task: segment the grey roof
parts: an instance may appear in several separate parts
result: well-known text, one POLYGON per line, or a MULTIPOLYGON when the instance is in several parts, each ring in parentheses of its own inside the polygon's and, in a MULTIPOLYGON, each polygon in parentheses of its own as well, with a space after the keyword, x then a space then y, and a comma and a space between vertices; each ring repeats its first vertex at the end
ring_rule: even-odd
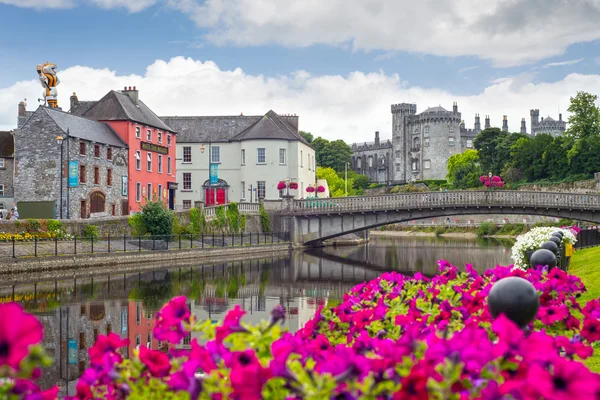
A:
POLYGON ((85 117, 99 121, 119 121, 128 120, 156 128, 175 133, 177 132, 170 127, 163 121, 147 106, 139 99, 137 106, 129 95, 112 90, 81 115, 85 117))
POLYGON ((210 141, 215 142, 223 142, 260 139, 270 139, 297 140, 307 144, 306 140, 299 134, 298 129, 280 117, 272 110, 263 116, 224 116, 172 117, 161 117, 167 124, 178 131, 177 143, 198 143, 210 141))
POLYGON ((71 136, 90 141, 105 144, 112 146, 127 148, 126 144, 112 128, 108 124, 73 115, 72 114, 41 106, 40 108, 47 113, 50 117, 57 125, 61 129, 66 133, 68 128, 70 137, 71 136))
POLYGON ((160 118, 178 132, 177 139, 177 143, 196 143, 212 141, 215 142, 228 142, 235 136, 260 120, 263 116, 187 116, 183 117, 175 116, 160 118))
POLYGON ((13 157, 14 151, 14 138, 11 132, 5 131, 0 131, 0 157, 8 158, 9 157, 13 157))
POLYGON ((422 112, 421 114, 433 112, 448 112, 447 110, 440 106, 436 106, 438 107, 431 107, 422 112))
POLYGON ((549 117, 543 118, 542 122, 541 120, 542 124, 544 122, 555 122, 555 121, 552 117, 548 116, 549 117))
POLYGON ((71 109, 69 112, 72 114, 76 115, 81 116, 97 103, 97 101, 78 101, 71 109))

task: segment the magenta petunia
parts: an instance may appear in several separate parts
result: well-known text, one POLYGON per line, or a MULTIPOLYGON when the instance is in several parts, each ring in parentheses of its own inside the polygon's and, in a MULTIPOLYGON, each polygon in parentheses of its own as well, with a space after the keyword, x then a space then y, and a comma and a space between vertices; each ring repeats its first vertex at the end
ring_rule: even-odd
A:
POLYGON ((157 377, 164 377, 168 376, 171 369, 171 366, 169 358, 165 353, 158 351, 149 349, 145 346, 141 346, 139 356, 141 362, 145 365, 152 376, 157 377))
POLYGON ((22 306, 15 303, 10 303, 6 304, 0 304, 0 366, 5 365, 17 370, 22 360, 28 355, 30 346, 40 343, 43 337, 43 329, 41 323, 32 315, 24 312, 22 306))
POLYGON ((530 369, 528 375, 528 382, 539 394, 542 398, 550 400, 594 399, 598 390, 598 385, 594 375, 587 370, 582 364, 578 362, 565 360, 560 358, 556 358, 549 369, 544 368, 538 364, 533 364, 530 369))
POLYGON ((248 350, 243 352, 234 353, 230 365, 231 371, 230 378, 233 391, 233 398, 247 400, 257 400, 262 399, 262 387, 271 376, 271 370, 262 366, 256 356, 253 350, 248 350))
POLYGON ((587 318, 584 321, 582 330, 581 331, 581 335, 590 343, 592 343, 600 340, 600 320, 587 318))
POLYGON ((109 333, 107 336, 99 335, 97 340, 93 347, 88 350, 90 360, 92 364, 102 364, 103 360, 105 354, 110 353, 116 353, 117 349, 125 346, 129 343, 129 339, 121 339, 120 336, 114 333, 109 333))
POLYGON ((189 334, 188 329, 184 326, 190 323, 191 312, 190 311, 187 304, 187 300, 184 296, 180 296, 174 298, 168 303, 157 313, 155 326, 153 332, 155 338, 161 341, 167 341, 174 344, 178 343, 189 334))

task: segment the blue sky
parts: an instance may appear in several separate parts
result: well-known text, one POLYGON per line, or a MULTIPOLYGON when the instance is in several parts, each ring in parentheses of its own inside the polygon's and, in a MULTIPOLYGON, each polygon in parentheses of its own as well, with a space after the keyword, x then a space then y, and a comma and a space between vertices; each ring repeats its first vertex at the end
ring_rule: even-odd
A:
MULTIPOLYGON (((512 103, 520 91, 515 85, 542 88, 549 85, 559 85, 574 74, 593 78, 600 67, 600 33, 596 19, 600 14, 600 5, 594 0, 588 1, 590 9, 565 6, 562 0, 520 0, 516 1, 490 0, 488 6, 496 11, 490 15, 482 9, 472 9, 468 0, 428 0, 419 5, 407 1, 383 0, 376 7, 370 0, 357 0, 354 5, 336 0, 330 0, 331 6, 311 0, 292 5, 289 0, 197 0, 129 0, 124 7, 117 0, 0 0, 0 49, 3 56, 3 72, 0 76, 0 102, 4 90, 14 94, 16 82, 36 80, 35 65, 45 61, 55 62, 63 72, 74 66, 83 66, 98 70, 108 69, 116 78, 133 75, 144 78, 147 68, 158 60, 168 61, 181 56, 201 62, 212 61, 222 71, 233 71, 239 68, 248 76, 287 81, 299 71, 304 71, 315 79, 341 77, 346 83, 352 73, 373 74, 393 80, 397 92, 402 95, 392 102, 420 100, 435 103, 437 96, 446 108, 450 98, 465 99, 469 112, 486 92, 508 80, 512 82, 512 93, 506 92, 506 102, 512 103), (515 17, 529 12, 547 21, 514 26, 515 17), (340 17, 339 4, 346 8, 346 15, 340 17), (571 24, 577 20, 577 26, 565 27, 557 24, 571 24), (537 8, 547 5, 555 11, 537 8), (468 99, 479 98, 472 106, 468 99), (414 5, 404 9, 401 3, 414 5), (397 10, 402 12, 386 19, 397 10)), ((565 109, 568 99, 562 91, 545 95, 557 97, 548 113, 555 114, 561 102, 565 109)), ((368 125, 355 122, 346 128, 355 131, 366 130, 368 125)), ((373 101, 394 95, 374 90, 373 101)), ((287 91, 306 91, 306 82, 299 89, 288 83, 287 91)), ((322 121, 316 126, 323 130, 335 121, 322 121)), ((522 116, 528 116, 527 105, 523 104, 522 116)), ((490 113, 502 112, 490 104, 490 113)), ((0 128, 3 123, 0 110, 0 128)))

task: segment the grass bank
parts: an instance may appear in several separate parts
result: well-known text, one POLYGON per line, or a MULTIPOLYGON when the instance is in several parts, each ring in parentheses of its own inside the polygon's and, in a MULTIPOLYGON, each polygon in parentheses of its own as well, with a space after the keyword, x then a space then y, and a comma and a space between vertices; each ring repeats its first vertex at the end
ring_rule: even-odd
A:
MULTIPOLYGON (((595 247, 586 249, 578 250, 571 259, 571 263, 569 269, 569 273, 573 274, 581 278, 587 290, 579 299, 580 304, 584 305, 588 301, 600 297, 600 247, 595 247)), ((592 371, 600 373, 600 348, 595 348, 593 357, 592 355, 585 363, 592 371)))

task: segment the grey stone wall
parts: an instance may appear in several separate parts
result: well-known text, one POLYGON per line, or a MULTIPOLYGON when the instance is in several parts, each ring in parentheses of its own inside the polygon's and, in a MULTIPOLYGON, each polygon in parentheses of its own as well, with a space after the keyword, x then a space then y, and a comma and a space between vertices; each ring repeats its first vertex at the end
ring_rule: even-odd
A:
POLYGON ((360 174, 368 176, 371 182, 390 184, 393 178, 392 163, 392 145, 390 141, 381 143, 366 143, 359 145, 354 144, 352 147, 353 153, 351 166, 349 168, 360 174))
POLYGON ((12 206, 14 202, 13 174, 14 162, 13 158, 4 158, 4 168, 0 168, 0 184, 4 184, 4 194, 0 196, 0 209, 5 208, 9 210, 12 206), (4 207, 1 205, 4 204, 4 207))
POLYGON ((81 217, 81 201, 86 200, 86 209, 84 215, 89 215, 90 195, 100 190, 105 196, 105 207, 106 215, 111 214, 111 205, 115 205, 117 215, 121 215, 121 201, 128 198, 121 195, 121 176, 127 176, 127 149, 112 147, 112 160, 107 160, 107 146, 100 143, 100 158, 94 157, 94 143, 86 141, 86 156, 80 155, 80 139, 71 137, 69 141, 69 157, 67 157, 67 143, 65 134, 46 113, 41 110, 32 115, 26 125, 21 129, 15 131, 15 158, 17 165, 14 184, 15 201, 55 201, 57 218, 60 214, 60 148, 56 141, 58 135, 65 137, 63 145, 64 174, 63 185, 63 217, 66 218, 66 195, 68 180, 68 168, 67 159, 79 161, 79 165, 85 165, 87 181, 69 189, 71 219, 76 219, 81 217), (99 184, 94 184, 94 167, 99 167, 100 175, 99 184), (112 186, 107 186, 107 171, 112 168, 112 186))

